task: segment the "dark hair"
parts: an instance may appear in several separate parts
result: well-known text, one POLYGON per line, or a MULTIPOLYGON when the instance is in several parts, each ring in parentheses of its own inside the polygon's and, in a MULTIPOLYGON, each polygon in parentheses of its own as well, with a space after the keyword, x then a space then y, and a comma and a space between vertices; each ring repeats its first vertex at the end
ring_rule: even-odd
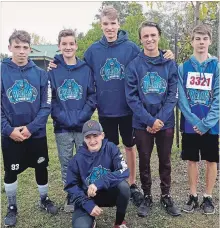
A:
POLYGON ((61 40, 62 37, 73 36, 75 40, 76 43, 76 36, 75 32, 71 29, 63 29, 65 30, 61 30, 59 33, 58 38, 58 44, 60 44, 61 40))
POLYGON ((191 40, 193 40, 195 35, 195 33, 206 35, 208 35, 211 41, 212 37, 212 31, 210 26, 206 24, 200 24, 196 26, 195 26, 192 31, 191 38, 191 40))
POLYGON ((142 28, 147 27, 156 27, 160 36, 161 36, 161 29, 158 24, 154 22, 144 21, 144 23, 143 21, 139 27, 138 31, 139 35, 139 39, 141 39, 141 34, 142 28))
POLYGON ((9 42, 10 46, 13 40, 17 41, 18 40, 22 42, 27 43, 30 45, 31 41, 31 37, 29 33, 23 30, 14 30, 14 32, 12 34, 9 38, 9 42))
POLYGON ((117 19, 119 22, 119 14, 117 10, 112 6, 107 6, 103 8, 100 16, 100 19, 102 19, 102 17, 106 16, 111 19, 113 20, 117 19))

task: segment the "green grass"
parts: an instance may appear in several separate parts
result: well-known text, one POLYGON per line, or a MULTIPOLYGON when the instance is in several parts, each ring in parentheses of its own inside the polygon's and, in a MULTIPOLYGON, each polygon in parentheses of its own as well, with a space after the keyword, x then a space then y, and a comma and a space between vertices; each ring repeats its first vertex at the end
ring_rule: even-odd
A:
MULTIPOLYGON (((156 151, 154 150, 151 163, 152 177, 153 183, 152 190, 154 205, 148 218, 139 218, 136 213, 137 209, 130 202, 126 218, 129 228, 215 228, 219 227, 219 207, 218 184, 216 184, 213 194, 214 202, 216 206, 216 214, 208 216, 202 214, 200 210, 192 214, 182 214, 182 216, 174 218, 166 214, 164 210, 160 207, 159 200, 160 195, 158 167, 158 161, 156 151)), ((39 193, 38 192, 33 169, 28 169, 18 176, 18 194, 17 199, 19 212, 18 217, 17 228, 71 228, 71 214, 64 213, 63 211, 59 211, 59 214, 55 216, 51 216, 38 208, 39 193)), ((65 199, 61 178, 60 168, 53 131, 52 122, 50 118, 47 125, 48 142, 49 148, 50 163, 48 168, 49 174, 49 196, 58 206, 60 208, 62 207, 65 199)), ((186 162, 181 161, 179 157, 180 149, 176 148, 174 140, 174 144, 172 154, 172 195, 177 205, 181 207, 185 201, 188 191, 188 185, 186 167, 186 162)), ((97 228, 109 228, 113 227, 115 216, 115 208, 104 208, 104 214, 97 219, 97 228)), ((3 186, 3 176, 2 174, 1 193, 1 209, 2 227, 7 208, 7 201, 3 186)), ((204 190, 204 177, 204 163, 201 163, 200 182, 198 187, 200 199, 204 190)), ((140 185, 138 168, 137 164, 137 170, 138 184, 140 185)), ((94 116, 95 120, 98 116, 94 116)), ((121 144, 119 148, 123 148, 121 144)))

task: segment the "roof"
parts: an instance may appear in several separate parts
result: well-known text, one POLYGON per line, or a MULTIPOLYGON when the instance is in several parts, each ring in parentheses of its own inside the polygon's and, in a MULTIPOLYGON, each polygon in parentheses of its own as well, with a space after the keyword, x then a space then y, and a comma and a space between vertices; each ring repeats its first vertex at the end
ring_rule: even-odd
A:
POLYGON ((59 54, 60 52, 58 48, 57 44, 53 44, 55 45, 31 45, 32 50, 30 54, 29 55, 30 58, 34 60, 42 60, 40 59, 52 60, 56 54, 59 54))

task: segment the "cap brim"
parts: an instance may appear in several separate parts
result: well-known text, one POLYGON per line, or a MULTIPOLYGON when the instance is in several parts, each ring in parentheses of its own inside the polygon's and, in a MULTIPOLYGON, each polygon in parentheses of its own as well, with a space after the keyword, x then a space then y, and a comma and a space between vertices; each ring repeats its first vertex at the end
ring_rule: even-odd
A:
POLYGON ((94 131, 96 130, 92 131, 89 131, 84 134, 84 138, 85 137, 92 134, 100 135, 102 133, 99 131, 94 131))

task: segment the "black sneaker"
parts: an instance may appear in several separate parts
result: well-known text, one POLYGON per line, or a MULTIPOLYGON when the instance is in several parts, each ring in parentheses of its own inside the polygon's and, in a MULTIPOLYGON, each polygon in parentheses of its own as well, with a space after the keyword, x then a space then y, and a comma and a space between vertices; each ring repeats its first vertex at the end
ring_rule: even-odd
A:
POLYGON ((160 202, 167 212, 169 214, 173 216, 177 216, 181 215, 181 213, 179 209, 175 206, 173 201, 170 195, 164 195, 166 196, 161 196, 160 202))
POLYGON ((184 205, 182 210, 185 212, 190 213, 194 211, 194 209, 198 208, 199 206, 198 200, 198 196, 196 196, 196 197, 190 194, 189 197, 189 198, 186 204, 184 205))
POLYGON ((6 227, 11 226, 15 226, 17 220, 16 217, 17 213, 17 209, 16 205, 10 205, 8 208, 7 214, 4 220, 4 224, 6 227))
POLYGON ((49 198, 48 195, 45 199, 41 200, 40 201, 40 208, 45 210, 49 213, 54 215, 58 213, 58 209, 54 204, 49 198))
POLYGON ((66 198, 66 200, 64 206, 64 211, 68 213, 70 213, 74 212, 74 210, 75 208, 73 203, 71 203, 71 196, 68 194, 66 198))
POLYGON ((213 204, 212 199, 211 197, 203 197, 203 201, 201 205, 200 206, 201 209, 203 209, 203 213, 208 215, 209 214, 214 214, 215 212, 215 208, 213 204))
POLYGON ((131 200, 135 206, 139 207, 141 204, 144 198, 144 197, 140 190, 137 186, 136 184, 133 184, 130 186, 131 200))
POLYGON ((153 203, 152 198, 152 196, 150 195, 146 195, 139 208, 138 209, 138 216, 141 217, 146 217, 148 215, 153 203))

